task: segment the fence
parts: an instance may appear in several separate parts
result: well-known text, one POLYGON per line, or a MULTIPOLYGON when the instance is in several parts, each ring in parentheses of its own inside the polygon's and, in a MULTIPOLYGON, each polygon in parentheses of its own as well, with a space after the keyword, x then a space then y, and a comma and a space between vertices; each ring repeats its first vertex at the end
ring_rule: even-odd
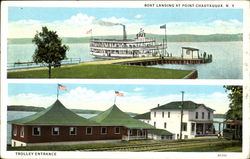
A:
MULTIPOLYGON (((14 63, 9 63, 7 64, 7 68, 8 70, 17 69, 31 68, 46 67, 49 65, 45 63, 40 63, 36 64, 35 62, 16 62, 14 63)), ((69 64, 76 64, 81 62, 81 58, 68 58, 66 59, 61 61, 61 63, 54 66, 59 66, 69 64)))

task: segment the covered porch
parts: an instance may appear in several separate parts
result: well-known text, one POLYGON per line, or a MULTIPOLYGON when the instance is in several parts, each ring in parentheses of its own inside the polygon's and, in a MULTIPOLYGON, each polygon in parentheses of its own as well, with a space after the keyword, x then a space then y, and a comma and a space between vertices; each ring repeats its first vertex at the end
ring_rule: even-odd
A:
POLYGON ((213 121, 208 120, 206 121, 192 121, 191 126, 191 135, 196 136, 194 137, 203 136, 208 136, 215 135, 213 123, 213 121))
POLYGON ((127 133, 122 136, 122 140, 128 141, 135 140, 143 140, 148 139, 148 130, 146 129, 141 129, 137 128, 139 129, 133 128, 128 128, 126 132, 127 133))

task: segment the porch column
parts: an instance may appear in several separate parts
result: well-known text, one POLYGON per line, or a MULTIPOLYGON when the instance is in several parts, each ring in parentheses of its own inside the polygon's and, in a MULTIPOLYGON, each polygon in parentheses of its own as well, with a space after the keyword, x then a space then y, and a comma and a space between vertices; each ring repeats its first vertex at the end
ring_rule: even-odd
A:
POLYGON ((197 123, 195 123, 194 130, 194 134, 196 137, 197 131, 197 123))
POLYGON ((128 136, 127 140, 129 141, 130 133, 130 129, 128 128, 127 132, 128 136))
POLYGON ((205 123, 203 123, 203 136, 205 133, 205 123))

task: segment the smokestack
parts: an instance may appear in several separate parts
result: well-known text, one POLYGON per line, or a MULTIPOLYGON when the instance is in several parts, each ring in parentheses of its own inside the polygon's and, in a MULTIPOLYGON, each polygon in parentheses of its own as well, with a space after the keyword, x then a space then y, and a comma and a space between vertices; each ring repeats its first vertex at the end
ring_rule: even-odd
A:
POLYGON ((126 26, 122 24, 119 24, 123 26, 123 40, 126 40, 127 38, 126 30, 126 26))

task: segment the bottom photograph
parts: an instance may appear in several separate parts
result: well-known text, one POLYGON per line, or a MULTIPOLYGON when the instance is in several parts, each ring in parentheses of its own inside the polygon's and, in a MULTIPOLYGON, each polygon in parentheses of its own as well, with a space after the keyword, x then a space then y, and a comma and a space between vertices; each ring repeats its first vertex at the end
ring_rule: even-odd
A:
POLYGON ((85 84, 55 83, 51 84, 45 83, 8 83, 8 89, 7 126, 7 151, 116 151, 139 152, 143 151, 162 152, 242 152, 242 86, 232 85, 183 85, 149 84, 85 84))

